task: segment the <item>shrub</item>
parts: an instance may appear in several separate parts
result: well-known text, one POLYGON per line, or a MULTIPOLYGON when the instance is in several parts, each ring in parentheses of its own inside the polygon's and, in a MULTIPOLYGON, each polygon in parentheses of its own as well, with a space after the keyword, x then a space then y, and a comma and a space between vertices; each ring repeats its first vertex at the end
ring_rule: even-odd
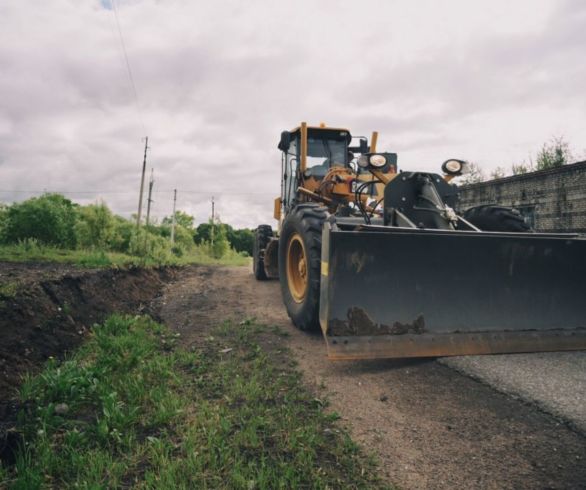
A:
POLYGON ((0 203, 0 243, 4 242, 4 231, 8 215, 8 206, 2 203, 0 203))
POLYGON ((210 243, 210 251, 213 258, 219 259, 225 256, 230 249, 229 243, 227 239, 225 228, 218 226, 215 230, 213 243, 210 243))
POLYGON ((251 256, 253 252, 254 234, 252 230, 248 229, 234 229, 227 224, 227 238, 230 244, 231 248, 238 252, 246 252, 247 256, 251 256))
POLYGON ((104 248, 109 247, 112 243, 116 227, 116 222, 111 212, 104 203, 85 206, 79 209, 78 220, 76 224, 76 232, 78 243, 81 247, 96 248, 104 248))
POLYGON ((171 262, 172 258, 171 245, 169 241, 161 236, 155 235, 142 228, 138 229, 134 228, 132 232, 129 245, 128 254, 142 257, 146 259, 150 259, 159 264, 171 262))
POLYGON ((23 202, 14 204, 8 208, 5 219, 4 232, 4 240, 8 243, 13 243, 32 238, 41 243, 64 248, 74 248, 76 244, 76 236, 75 232, 76 214, 75 205, 69 200, 58 194, 45 194, 40 197, 27 200, 23 202))
POLYGON ((559 167, 569 163, 572 158, 571 152, 568 144, 563 137, 553 137, 549 143, 545 143, 537 156, 537 170, 544 170, 559 167))
POLYGON ((130 250, 133 233, 136 233, 136 224, 119 216, 114 216, 114 229, 110 239, 109 248, 110 250, 123 253, 129 253, 130 250))
POLYGON ((179 245, 181 247, 186 251, 193 249, 195 245, 192 234, 193 232, 178 224, 175 228, 175 245, 179 245))

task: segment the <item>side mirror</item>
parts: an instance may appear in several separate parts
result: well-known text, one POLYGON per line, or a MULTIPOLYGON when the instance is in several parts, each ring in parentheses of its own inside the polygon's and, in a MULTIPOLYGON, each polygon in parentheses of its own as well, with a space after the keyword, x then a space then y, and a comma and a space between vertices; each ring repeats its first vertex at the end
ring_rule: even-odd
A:
POLYGON ((281 151, 286 152, 288 151, 291 143, 291 133, 288 131, 283 131, 281 134, 280 143, 279 141, 278 147, 281 151))

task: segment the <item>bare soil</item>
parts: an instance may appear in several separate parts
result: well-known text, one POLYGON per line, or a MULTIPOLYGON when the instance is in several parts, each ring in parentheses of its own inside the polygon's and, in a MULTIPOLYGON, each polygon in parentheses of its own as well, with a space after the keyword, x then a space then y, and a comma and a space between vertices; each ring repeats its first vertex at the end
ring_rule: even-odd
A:
POLYGON ((291 335, 281 340, 291 350, 308 383, 319 397, 328 397, 331 409, 340 414, 355 440, 379 459, 383 476, 400 487, 417 489, 452 488, 485 488, 489 489, 528 488, 586 488, 586 439, 555 419, 531 406, 502 394, 433 360, 414 360, 360 361, 332 363, 326 359, 324 343, 320 336, 299 332, 290 323, 283 306, 278 281, 257 282, 246 268, 193 267, 181 271, 179 280, 167 286, 158 302, 162 319, 181 334, 185 346, 200 343, 210 327, 228 319, 238 322, 253 317, 263 324, 280 326, 291 335))
POLYGON ((127 313, 152 312, 148 309, 154 297, 161 291, 163 284, 174 276, 176 270, 166 269, 83 270, 57 264, 17 264, 0 262, 0 460, 10 460, 15 441, 11 439, 11 428, 14 424, 18 405, 16 401, 17 390, 25 373, 34 373, 50 357, 60 357, 80 344, 91 326, 114 312, 127 313))

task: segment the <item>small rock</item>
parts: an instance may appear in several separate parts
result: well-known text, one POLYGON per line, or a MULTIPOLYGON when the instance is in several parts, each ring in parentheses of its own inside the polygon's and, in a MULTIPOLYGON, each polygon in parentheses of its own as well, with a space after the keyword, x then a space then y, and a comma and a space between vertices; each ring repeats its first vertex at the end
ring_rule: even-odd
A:
POLYGON ((388 401, 388 396, 384 393, 380 395, 379 399, 381 402, 385 402, 388 401))
POLYGON ((55 414, 60 415, 64 415, 69 412, 69 407, 68 405, 64 403, 60 403, 55 406, 55 414))

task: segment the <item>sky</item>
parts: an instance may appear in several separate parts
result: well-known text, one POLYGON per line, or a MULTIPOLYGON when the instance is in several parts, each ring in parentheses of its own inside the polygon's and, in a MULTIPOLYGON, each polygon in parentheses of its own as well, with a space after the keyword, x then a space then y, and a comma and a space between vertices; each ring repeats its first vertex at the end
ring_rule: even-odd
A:
POLYGON ((392 0, 275 2, 271 1, 118 0, 114 6, 107 0, 0 0, 0 201, 9 203, 47 192, 61 192, 82 205, 104 200, 115 212, 129 218, 137 209, 145 135, 149 137, 147 167, 154 170, 153 216, 159 219, 172 213, 173 188, 178 190, 177 208, 195 216, 196 223, 209 219, 213 194, 220 220, 238 227, 255 227, 260 223, 276 224, 272 218, 273 200, 280 192, 280 154, 276 147, 281 131, 297 126, 300 121, 348 128, 355 136, 380 131, 378 149, 398 152, 400 169, 437 171, 446 158, 462 158, 476 163, 486 172, 528 160, 550 138, 563 135, 578 156, 586 149, 586 62, 586 2, 579 0, 400 1, 392 0), (126 50, 134 87, 129 77, 123 46, 126 50))

